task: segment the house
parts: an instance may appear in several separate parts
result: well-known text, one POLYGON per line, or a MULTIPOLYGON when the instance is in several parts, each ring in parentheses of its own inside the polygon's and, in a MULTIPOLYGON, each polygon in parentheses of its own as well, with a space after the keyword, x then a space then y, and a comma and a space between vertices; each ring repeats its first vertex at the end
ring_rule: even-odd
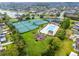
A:
POLYGON ((77 20, 79 19, 79 18, 78 14, 76 10, 66 10, 65 15, 63 16, 68 17, 72 19, 77 20))
POLYGON ((6 38, 4 37, 0 37, 0 42, 2 42, 6 41, 6 38))
POLYGON ((75 38, 77 39, 76 40, 74 44, 73 45, 74 50, 78 52, 79 52, 79 36, 75 38))
POLYGON ((79 22, 75 22, 75 25, 78 26, 79 26, 79 22))
POLYGON ((0 34, 4 33, 2 32, 2 28, 0 26, 0 34))
POLYGON ((75 26, 77 25, 73 26, 73 29, 79 30, 79 26, 75 26))
POLYGON ((5 23, 0 23, 0 42, 6 41, 5 34, 6 34, 4 30, 3 32, 3 26, 5 26, 5 23))
POLYGON ((75 14, 76 12, 76 10, 66 10, 65 14, 75 14))
POLYGON ((12 42, 8 42, 10 41, 6 42, 7 40, 6 41, 6 36, 4 36, 8 33, 11 33, 7 31, 10 29, 8 28, 6 28, 5 23, 0 23, 0 51, 2 51, 6 49, 7 48, 3 46, 14 43, 12 42), (4 28, 4 26, 5 26, 5 27, 4 28))
POLYGON ((79 38, 76 38, 76 49, 78 49, 79 51, 79 38))
POLYGON ((4 18, 4 16, 0 15, 0 18, 4 18))
POLYGON ((75 22, 74 24, 75 24, 73 27, 73 33, 79 35, 79 22, 75 22))
POLYGON ((68 38, 71 40, 76 41, 76 36, 74 35, 72 35, 68 38))
POLYGON ((4 35, 1 27, 0 29, 0 42, 6 41, 5 34, 4 35))
POLYGON ((73 34, 75 34, 79 35, 79 31, 75 29, 73 29, 73 34))
POLYGON ((0 44, 0 51, 4 50, 3 49, 2 44, 1 46, 1 41, 0 44))
POLYGON ((4 23, 0 23, 0 27, 4 26, 6 24, 4 23))

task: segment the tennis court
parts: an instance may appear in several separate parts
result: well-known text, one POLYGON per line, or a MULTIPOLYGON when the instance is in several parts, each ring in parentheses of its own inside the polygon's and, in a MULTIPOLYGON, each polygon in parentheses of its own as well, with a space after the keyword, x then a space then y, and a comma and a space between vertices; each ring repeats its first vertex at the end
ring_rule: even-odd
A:
POLYGON ((59 23, 60 21, 60 19, 58 18, 49 19, 51 18, 47 19, 46 20, 46 21, 51 22, 55 22, 59 23))
POLYGON ((51 22, 54 20, 52 19, 48 18, 50 19, 46 19, 46 21, 51 22))
POLYGON ((23 33, 28 31, 33 30, 37 28, 38 28, 39 25, 44 24, 49 22, 43 20, 37 19, 39 20, 32 20, 28 21, 30 20, 26 21, 22 21, 15 23, 11 24, 16 28, 16 30, 20 32, 18 33, 23 33))
POLYGON ((26 27, 30 29, 28 30, 32 30, 38 27, 38 26, 33 24, 28 21, 22 21, 21 23, 26 27))
POLYGON ((18 33, 23 33, 37 28, 39 27, 36 25, 34 25, 28 21, 22 21, 20 22, 15 23, 11 24, 16 28, 16 30, 20 32, 18 33))
POLYGON ((37 19, 39 20, 33 20, 29 21, 33 24, 38 25, 44 24, 49 22, 42 20, 37 19))

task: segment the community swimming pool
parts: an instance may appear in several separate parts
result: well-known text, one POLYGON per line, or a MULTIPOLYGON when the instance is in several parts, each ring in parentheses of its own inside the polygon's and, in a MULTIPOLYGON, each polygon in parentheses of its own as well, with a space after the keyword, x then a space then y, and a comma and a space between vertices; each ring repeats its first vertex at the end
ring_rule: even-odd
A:
POLYGON ((56 30, 56 26, 50 26, 46 29, 53 31, 56 30))
POLYGON ((49 34, 49 31, 52 31, 53 32, 52 35, 55 35, 59 27, 59 26, 52 24, 48 24, 47 26, 43 28, 40 32, 46 34, 50 35, 49 34))

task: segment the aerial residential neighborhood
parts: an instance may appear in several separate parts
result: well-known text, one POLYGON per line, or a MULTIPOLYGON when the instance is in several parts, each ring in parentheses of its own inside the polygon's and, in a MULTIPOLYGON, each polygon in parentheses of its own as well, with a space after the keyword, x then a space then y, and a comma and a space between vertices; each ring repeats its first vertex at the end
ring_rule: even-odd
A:
POLYGON ((79 56, 79 3, 77 2, 73 3, 69 2, 38 2, 0 2, 0 56, 79 56))

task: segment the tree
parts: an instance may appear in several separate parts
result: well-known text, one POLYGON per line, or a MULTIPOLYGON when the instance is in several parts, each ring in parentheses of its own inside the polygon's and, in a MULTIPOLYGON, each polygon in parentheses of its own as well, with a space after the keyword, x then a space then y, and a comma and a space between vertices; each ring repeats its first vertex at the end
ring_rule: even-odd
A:
POLYGON ((61 38, 59 39, 64 40, 66 34, 65 30, 62 29, 57 32, 56 37, 61 38))
POLYGON ((26 51, 25 50, 26 44, 23 38, 20 33, 17 33, 19 32, 14 29, 13 30, 13 26, 8 26, 10 27, 12 32, 11 37, 13 38, 14 42, 14 43, 17 47, 17 49, 19 53, 18 54, 19 56, 23 56, 26 55, 26 51))
POLYGON ((24 14, 20 16, 20 21, 25 20, 26 15, 24 14))
POLYGON ((68 29, 70 25, 70 21, 69 18, 65 18, 64 21, 61 22, 61 27, 64 29, 68 29))
POLYGON ((40 15, 40 18, 44 18, 44 15, 40 15))
POLYGON ((4 22, 3 21, 2 17, 0 20, 0 23, 4 22))
POLYGON ((26 20, 29 20, 30 18, 31 17, 26 17, 26 20))
POLYGON ((16 32, 14 36, 13 34, 14 39, 14 43, 15 43, 19 52, 20 57, 21 56, 26 55, 25 47, 27 46, 25 46, 26 44, 24 40, 21 35, 17 32, 16 32))
POLYGON ((2 18, 5 23, 7 23, 8 22, 10 18, 5 11, 4 16, 3 18, 2 18))
POLYGON ((61 44, 61 40, 59 38, 55 37, 51 40, 50 39, 49 45, 49 49, 41 55, 45 56, 54 56, 56 51, 60 48, 61 44))
POLYGON ((30 14, 27 14, 26 16, 26 20, 29 20, 30 18, 30 14))
POLYGON ((7 45, 5 50, 1 52, 0 51, 0 56, 18 56, 19 54, 19 52, 16 45, 14 44, 9 44, 11 45, 7 45))
POLYGON ((35 15, 32 15, 32 19, 36 18, 35 17, 35 15))

